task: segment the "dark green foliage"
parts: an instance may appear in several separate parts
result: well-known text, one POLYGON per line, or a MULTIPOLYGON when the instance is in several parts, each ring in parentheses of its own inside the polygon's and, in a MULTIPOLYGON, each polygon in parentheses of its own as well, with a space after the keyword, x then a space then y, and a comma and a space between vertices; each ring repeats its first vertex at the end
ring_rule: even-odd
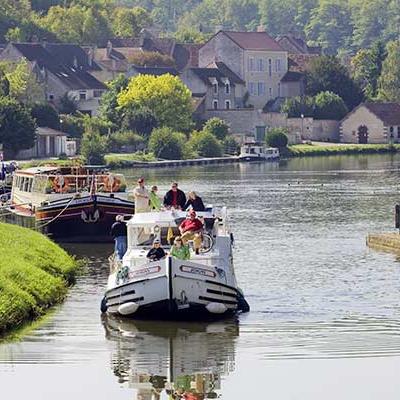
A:
POLYGON ((305 117, 314 117, 314 101, 313 97, 309 96, 301 96, 303 97, 297 96, 299 97, 287 98, 281 108, 281 112, 287 113, 289 118, 300 118, 302 114, 305 117))
POLYGON ((133 131, 137 133, 147 139, 155 128, 159 126, 156 118, 153 112, 149 108, 143 107, 144 108, 132 109, 127 109, 124 115, 121 126, 122 130, 128 130, 133 131))
POLYGON ((287 129, 285 128, 272 128, 268 130, 266 137, 266 142, 269 146, 274 147, 281 149, 287 147, 288 141, 287 133, 288 133, 287 129))
POLYGON ((66 93, 65 94, 65 95, 61 97, 59 103, 58 107, 60 115, 61 114, 75 114, 77 110, 77 104, 76 100, 72 98, 66 93))
POLYGON ((140 148, 144 149, 144 138, 136 133, 131 131, 122 131, 114 133, 110 136, 110 146, 113 152, 117 152, 125 150, 126 151, 135 151, 140 148))
POLYGON ((222 145, 214 135, 210 131, 204 130, 199 132, 193 132, 190 139, 188 143, 189 147, 200 157, 218 157, 222 156, 222 145))
POLYGON ((60 119, 58 114, 56 110, 50 105, 46 103, 37 103, 33 105, 31 111, 31 115, 35 120, 37 125, 41 127, 47 127, 52 128, 57 130, 60 129, 60 119))
POLYGON ((154 129, 150 136, 149 141, 149 150, 154 153, 157 158, 168 159, 182 159, 184 144, 186 139, 185 135, 181 133, 175 132, 170 128, 166 127, 154 129))
POLYGON ((306 74, 306 89, 307 95, 314 96, 323 91, 329 91, 338 95, 342 98, 349 110, 351 110, 359 104, 363 99, 363 94, 361 89, 350 76, 346 68, 340 63, 339 59, 333 56, 324 56, 322 57, 315 58, 311 61, 309 69, 306 74))
POLYGON ((222 143, 224 153, 227 154, 233 155, 238 154, 240 147, 236 140, 235 140, 233 136, 227 135, 229 136, 226 136, 222 143))
POLYGON ((2 70, 0 70, 0 97, 7 96, 9 95, 10 89, 10 84, 7 78, 2 70))
POLYGON ((75 116, 73 115, 69 115, 63 114, 65 115, 60 115, 60 130, 68 134, 68 136, 79 138, 81 137, 85 129, 84 128, 84 120, 82 115, 80 114, 75 116))
POLYGON ((225 138, 229 131, 229 125, 223 120, 215 117, 210 119, 205 123, 203 130, 209 132, 217 138, 217 139, 222 140, 225 138))
POLYGON ((36 126, 34 121, 30 114, 30 110, 16 101, 6 97, 2 97, 0 100, 0 143, 2 143, 5 150, 11 152, 12 155, 23 149, 28 149, 34 146, 36 126))
POLYGON ((100 135, 99 131, 93 130, 87 130, 83 135, 81 143, 81 154, 84 158, 87 163, 93 165, 100 165, 104 164, 104 156, 108 149, 108 141, 107 137, 100 135))
POLYGON ((315 110, 314 119, 322 119, 341 120, 349 112, 343 100, 337 95, 331 92, 320 92, 315 98, 315 110))

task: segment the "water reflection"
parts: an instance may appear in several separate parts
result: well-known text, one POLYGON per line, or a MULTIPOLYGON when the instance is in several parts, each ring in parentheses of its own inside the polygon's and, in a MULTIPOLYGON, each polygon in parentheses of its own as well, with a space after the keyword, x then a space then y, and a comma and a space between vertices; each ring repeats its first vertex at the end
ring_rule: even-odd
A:
POLYGON ((103 323, 105 330, 106 338, 116 344, 112 353, 111 366, 120 383, 124 383, 136 390, 136 400, 181 399, 200 400, 218 398, 220 389, 221 376, 225 376, 234 370, 235 345, 239 332, 238 322, 234 320, 210 323, 187 323, 139 321, 130 321, 108 316, 104 318, 103 323))

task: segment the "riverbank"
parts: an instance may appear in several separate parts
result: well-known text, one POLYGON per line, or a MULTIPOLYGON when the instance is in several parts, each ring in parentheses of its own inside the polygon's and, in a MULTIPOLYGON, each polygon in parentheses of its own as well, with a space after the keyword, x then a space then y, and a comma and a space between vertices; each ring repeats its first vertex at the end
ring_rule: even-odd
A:
POLYGON ((68 286, 74 283, 75 276, 78 266, 77 262, 56 244, 44 236, 31 230, 14 225, 0 223, 0 248, 2 249, 0 261, 0 336, 13 329, 20 327, 26 322, 31 321, 44 314, 47 309, 63 300, 67 292, 68 286))

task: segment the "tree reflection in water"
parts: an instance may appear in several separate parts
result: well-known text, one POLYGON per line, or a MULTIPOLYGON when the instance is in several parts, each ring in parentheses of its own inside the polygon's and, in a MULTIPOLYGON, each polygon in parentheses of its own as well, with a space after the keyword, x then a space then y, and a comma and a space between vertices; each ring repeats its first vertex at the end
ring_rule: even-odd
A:
POLYGON ((234 368, 235 346, 236 340, 239 334, 239 328, 237 320, 231 320, 207 323, 185 322, 132 321, 105 316, 103 320, 106 337, 113 345, 111 364, 114 373, 121 384, 125 384, 137 391, 136 400, 198 400, 213 399, 219 397, 221 377, 230 373, 234 368))

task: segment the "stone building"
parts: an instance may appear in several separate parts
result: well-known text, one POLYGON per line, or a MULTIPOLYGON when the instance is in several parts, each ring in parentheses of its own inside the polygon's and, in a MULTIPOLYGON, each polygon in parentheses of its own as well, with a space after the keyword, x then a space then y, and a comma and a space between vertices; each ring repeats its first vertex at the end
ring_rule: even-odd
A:
POLYGON ((371 143, 383 143, 400 142, 400 103, 362 103, 347 115, 340 123, 340 141, 346 143, 358 143, 362 144, 371 143))
POLYGON ((107 87, 93 76, 90 72, 101 69, 86 52, 80 46, 71 44, 29 43, 9 43, 0 55, 0 61, 7 61, 18 62, 25 59, 36 76, 39 83, 44 89, 46 100, 57 106, 64 95, 68 95, 69 98, 75 100, 79 111, 92 115, 96 115, 99 104, 99 99, 107 87))
POLYGON ((280 46, 290 54, 308 54, 321 55, 322 51, 321 47, 313 46, 308 46, 305 40, 302 36, 291 33, 279 35, 275 39, 280 46))
MULTIPOLYGON (((282 86, 287 84, 281 80, 288 71, 288 53, 273 39, 265 32, 245 32, 219 31, 199 49, 199 67, 206 67, 215 62, 222 62, 244 81, 249 94, 248 99, 248 104, 258 109, 262 109, 267 102, 272 99, 283 96, 284 91, 282 86)), ((285 90, 294 95, 300 95, 300 83, 297 83, 297 91, 292 88, 285 90)))

